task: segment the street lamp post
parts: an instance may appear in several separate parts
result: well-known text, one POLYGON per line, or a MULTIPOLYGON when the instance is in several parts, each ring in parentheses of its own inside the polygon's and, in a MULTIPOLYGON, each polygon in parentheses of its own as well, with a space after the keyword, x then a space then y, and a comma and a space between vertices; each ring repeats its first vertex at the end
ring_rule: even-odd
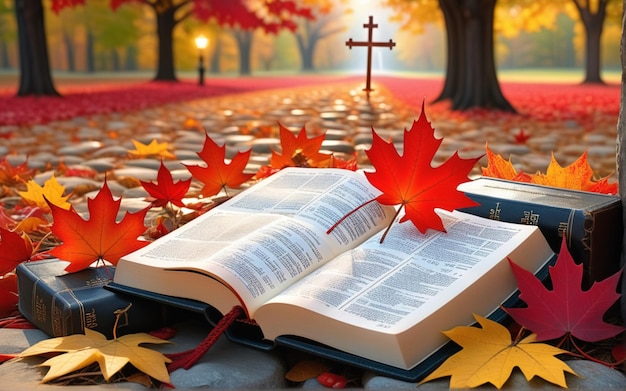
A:
POLYGON ((196 47, 197 47, 199 52, 198 73, 199 74, 198 83, 200 86, 204 85, 204 71, 205 73, 203 54, 204 49, 208 46, 208 38, 202 35, 201 35, 195 38, 196 47))

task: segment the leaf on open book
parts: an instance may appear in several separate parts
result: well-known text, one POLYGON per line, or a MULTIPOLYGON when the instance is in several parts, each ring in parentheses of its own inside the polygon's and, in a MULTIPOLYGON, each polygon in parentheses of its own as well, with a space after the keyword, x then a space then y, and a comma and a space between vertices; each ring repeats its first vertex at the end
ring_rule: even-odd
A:
POLYGON ((146 231, 144 220, 149 207, 133 213, 126 212, 120 222, 116 221, 120 205, 121 199, 114 200, 106 181, 94 199, 88 199, 89 219, 85 221, 73 208, 66 210, 50 203, 53 220, 51 230, 63 243, 50 250, 51 255, 70 262, 65 271, 74 272, 85 269, 98 260, 105 260, 115 265, 121 257, 148 244, 148 241, 140 241, 139 237, 146 231))
POLYGON ((594 342, 613 337, 623 331, 624 327, 607 323, 602 319, 605 313, 620 297, 616 290, 621 271, 602 281, 594 283, 588 291, 583 291, 581 287, 583 272, 583 264, 578 265, 574 262, 564 239, 555 265, 550 267, 549 272, 553 289, 549 290, 534 275, 510 261, 520 292, 520 299, 527 304, 527 308, 505 308, 506 312, 510 314, 514 320, 527 329, 537 334, 537 339, 541 341, 549 340, 561 337, 568 333, 572 336, 584 341, 594 342))
POLYGON ((510 332, 503 326, 498 323, 477 315, 473 315, 481 327, 459 326, 443 333, 463 348, 449 358, 443 364, 425 378, 422 383, 442 377, 450 376, 450 388, 471 388, 490 383, 500 389, 508 379, 515 367, 519 368, 527 380, 531 380, 535 376, 539 376, 545 380, 562 387, 566 387, 565 372, 576 374, 573 370, 564 362, 554 356, 568 352, 547 344, 535 343, 535 334, 531 334, 519 341, 512 341, 510 332))
POLYGON ((377 197, 378 202, 385 205, 398 205, 406 211, 400 222, 410 220, 422 234, 429 228, 444 231, 444 227, 440 218, 435 212, 436 208, 448 210, 478 205, 463 193, 457 190, 458 185, 469 180, 468 176, 475 164, 482 156, 466 159, 459 156, 457 151, 443 163, 435 168, 431 164, 443 139, 435 138, 433 129, 428 121, 422 103, 422 111, 417 121, 413 122, 411 129, 404 131, 404 148, 401 156, 393 144, 384 140, 373 130, 373 144, 366 152, 375 172, 366 172, 367 180, 384 194, 377 197))
POLYGON ((41 383, 48 382, 97 362, 100 367, 104 379, 108 381, 116 373, 129 363, 142 372, 164 383, 170 383, 169 375, 165 364, 172 361, 159 352, 139 346, 146 343, 155 344, 169 343, 166 341, 152 336, 146 333, 130 334, 117 338, 108 341, 103 334, 85 328, 85 334, 76 334, 68 336, 49 339, 41 341, 23 351, 18 357, 27 357, 50 353, 64 353, 54 356, 40 365, 50 367, 41 383))
POLYGON ((153 198, 152 205, 158 207, 164 207, 169 203, 181 207, 185 206, 182 200, 186 195, 191 183, 191 179, 174 182, 171 172, 167 168, 161 160, 160 167, 157 174, 157 183, 140 181, 142 186, 149 194, 153 198))
POLYGON ((206 197, 214 196, 224 189, 229 188, 237 188, 254 176, 243 172, 248 162, 251 153, 250 149, 244 152, 237 152, 229 162, 225 161, 226 149, 225 145, 220 146, 207 135, 202 149, 197 155, 206 163, 206 167, 195 165, 185 165, 194 178, 203 183, 203 187, 201 190, 202 195, 206 197))

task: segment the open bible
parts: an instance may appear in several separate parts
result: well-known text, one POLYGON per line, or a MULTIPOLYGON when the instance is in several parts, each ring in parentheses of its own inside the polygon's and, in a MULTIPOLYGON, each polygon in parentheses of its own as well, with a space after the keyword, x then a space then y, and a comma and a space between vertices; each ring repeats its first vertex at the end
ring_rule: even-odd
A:
POLYGON ((447 232, 429 231, 422 235, 410 222, 394 224, 382 244, 380 237, 395 214, 395 209, 375 202, 359 207, 379 194, 362 173, 336 169, 286 168, 235 196, 226 202, 147 246, 124 257, 118 263, 114 277, 114 285, 206 303, 225 314, 235 306, 242 306, 247 316, 258 324, 265 340, 272 341, 286 335, 307 339, 362 358, 405 370, 413 368, 447 342, 441 330, 474 323, 473 313, 488 316, 516 292, 516 283, 507 258, 535 274, 547 265, 554 253, 537 227, 496 221, 459 212, 438 211, 447 232), (337 227, 326 233, 339 220, 337 227))

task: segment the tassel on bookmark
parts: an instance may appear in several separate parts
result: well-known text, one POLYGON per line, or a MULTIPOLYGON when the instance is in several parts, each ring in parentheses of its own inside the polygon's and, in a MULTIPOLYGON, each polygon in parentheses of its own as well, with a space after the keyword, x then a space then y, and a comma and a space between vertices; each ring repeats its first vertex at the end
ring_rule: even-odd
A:
POLYGON ((173 361, 167 366, 169 372, 172 372, 179 368, 190 369, 211 347, 228 328, 230 325, 244 313, 243 308, 239 306, 235 306, 219 321, 204 340, 196 348, 177 353, 167 354, 165 355, 173 361))

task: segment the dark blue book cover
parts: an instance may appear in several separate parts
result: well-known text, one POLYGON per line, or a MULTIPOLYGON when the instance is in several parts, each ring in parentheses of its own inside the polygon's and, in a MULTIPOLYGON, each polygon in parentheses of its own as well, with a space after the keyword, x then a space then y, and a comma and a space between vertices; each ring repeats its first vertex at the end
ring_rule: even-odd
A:
POLYGON ((111 291, 103 288, 111 280, 115 270, 114 266, 91 267, 82 271, 68 274, 63 270, 69 263, 56 259, 21 263, 16 269, 19 299, 18 306, 20 313, 34 325, 52 337, 64 336, 83 332, 87 328, 100 332, 111 338, 116 318, 115 310, 123 309, 132 304, 128 311, 122 315, 118 324, 117 335, 139 332, 148 332, 160 326, 165 318, 163 304, 111 291))

